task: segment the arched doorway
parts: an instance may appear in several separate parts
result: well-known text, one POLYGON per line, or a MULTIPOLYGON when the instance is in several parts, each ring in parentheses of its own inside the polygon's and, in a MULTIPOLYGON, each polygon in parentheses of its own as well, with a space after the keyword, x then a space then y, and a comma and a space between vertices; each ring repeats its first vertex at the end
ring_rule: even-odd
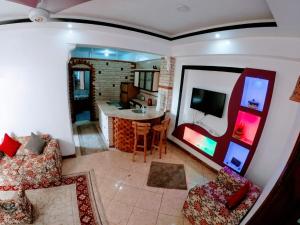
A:
POLYGON ((77 59, 71 59, 69 63, 69 91, 70 107, 72 123, 81 120, 92 120, 92 121, 96 120, 96 115, 95 92, 94 84, 95 78, 95 70, 92 64, 85 60, 77 59))

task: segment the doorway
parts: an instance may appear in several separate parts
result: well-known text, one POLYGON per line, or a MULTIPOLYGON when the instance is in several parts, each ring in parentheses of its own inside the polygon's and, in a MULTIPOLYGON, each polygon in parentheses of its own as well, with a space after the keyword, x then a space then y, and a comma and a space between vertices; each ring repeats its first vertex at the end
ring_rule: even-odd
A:
POLYGON ((90 121, 91 119, 92 106, 91 85, 92 82, 91 77, 91 69, 74 68, 70 70, 71 80, 71 85, 72 89, 70 99, 71 97, 72 111, 73 111, 72 122, 86 121, 90 121))

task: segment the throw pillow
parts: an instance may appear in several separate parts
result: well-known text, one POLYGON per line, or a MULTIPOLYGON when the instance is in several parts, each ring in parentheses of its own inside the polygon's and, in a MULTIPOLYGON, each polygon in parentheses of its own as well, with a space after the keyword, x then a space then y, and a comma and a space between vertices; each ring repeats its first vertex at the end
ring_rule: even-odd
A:
POLYGON ((21 145, 22 144, 8 136, 10 135, 5 134, 2 144, 0 146, 0 151, 4 152, 4 153, 10 157, 12 157, 14 156, 21 145))
POLYGON ((46 142, 41 138, 37 135, 32 132, 31 135, 31 136, 28 142, 25 147, 27 149, 28 149, 37 154, 41 154, 42 153, 46 142))
POLYGON ((250 188, 250 183, 248 182, 246 182, 238 191, 231 195, 226 197, 227 202, 226 204, 229 209, 233 209, 241 203, 242 201, 246 196, 250 188))

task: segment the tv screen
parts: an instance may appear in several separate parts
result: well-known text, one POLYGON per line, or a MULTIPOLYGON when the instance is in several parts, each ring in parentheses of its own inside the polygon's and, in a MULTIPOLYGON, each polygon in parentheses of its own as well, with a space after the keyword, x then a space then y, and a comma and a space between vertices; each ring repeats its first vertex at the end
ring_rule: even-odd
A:
POLYGON ((225 103, 226 95, 227 94, 207 90, 195 88, 193 88, 191 102, 190 107, 194 109, 198 110, 204 113, 205 114, 209 114, 217 117, 222 118, 225 103))

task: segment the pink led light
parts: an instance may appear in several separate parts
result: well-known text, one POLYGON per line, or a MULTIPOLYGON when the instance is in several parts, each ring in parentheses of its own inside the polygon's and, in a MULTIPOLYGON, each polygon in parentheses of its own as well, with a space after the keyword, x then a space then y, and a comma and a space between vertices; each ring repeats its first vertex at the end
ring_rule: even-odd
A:
POLYGON ((237 128, 243 126, 243 133, 240 137, 241 140, 251 145, 252 144, 256 134, 259 124, 261 118, 260 117, 246 112, 240 111, 239 111, 235 126, 234 132, 234 136, 237 137, 236 132, 237 128))
POLYGON ((183 139, 196 146, 199 145, 203 144, 204 140, 204 136, 187 127, 186 126, 184 133, 183 139))

